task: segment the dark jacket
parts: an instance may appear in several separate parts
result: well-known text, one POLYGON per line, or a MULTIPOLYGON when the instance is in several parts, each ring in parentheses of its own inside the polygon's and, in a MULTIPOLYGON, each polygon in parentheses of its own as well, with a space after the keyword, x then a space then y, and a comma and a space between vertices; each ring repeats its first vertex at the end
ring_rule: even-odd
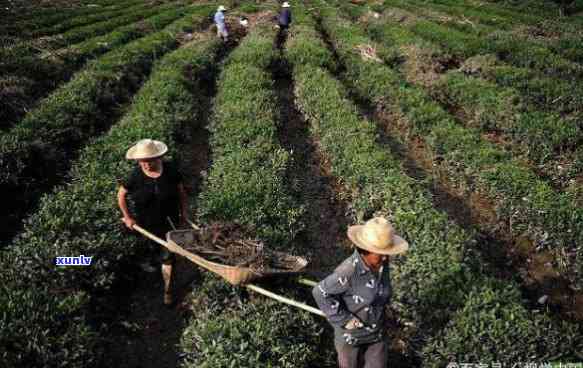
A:
POLYGON ((385 306, 389 304, 392 291, 388 264, 383 265, 378 274, 374 274, 366 265, 356 250, 352 256, 347 259, 330 275, 319 283, 312 291, 315 300, 319 307, 326 315, 329 322, 334 328, 336 342, 352 345, 375 342, 382 338, 385 306), (363 327, 349 330, 344 328, 347 322, 356 316, 363 323, 363 327))
POLYGON ((279 25, 282 26, 288 27, 291 24, 292 20, 291 12, 289 8, 283 8, 281 12, 278 19, 279 25))

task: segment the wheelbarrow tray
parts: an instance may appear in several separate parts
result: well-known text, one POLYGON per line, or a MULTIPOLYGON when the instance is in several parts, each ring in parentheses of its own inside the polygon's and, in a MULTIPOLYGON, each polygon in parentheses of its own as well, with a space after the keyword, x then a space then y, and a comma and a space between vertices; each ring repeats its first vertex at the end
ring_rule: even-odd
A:
POLYGON ((302 273, 308 264, 307 260, 301 257, 290 255, 282 252, 270 251, 280 257, 285 258, 290 267, 285 269, 280 269, 268 268, 259 270, 248 267, 234 266, 219 263, 206 259, 203 255, 184 249, 186 247, 197 239, 196 234, 196 230, 177 230, 171 231, 166 234, 167 240, 167 248, 174 253, 176 253, 188 259, 199 266, 220 276, 232 285, 244 285, 261 278, 280 276, 296 275, 302 273))

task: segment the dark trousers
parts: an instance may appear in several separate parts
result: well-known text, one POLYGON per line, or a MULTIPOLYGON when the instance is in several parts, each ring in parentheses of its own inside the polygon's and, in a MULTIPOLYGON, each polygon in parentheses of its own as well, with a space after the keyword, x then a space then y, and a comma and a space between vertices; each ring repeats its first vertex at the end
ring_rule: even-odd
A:
MULTIPOLYGON (((140 238, 140 248, 138 252, 139 256, 147 262, 154 264, 175 264, 175 255, 165 247, 149 239, 144 238, 141 234, 134 234, 140 238)), ((169 225, 161 224, 147 224, 145 229, 160 238, 166 241, 166 233, 171 230, 172 230, 169 225)))
POLYGON ((379 341, 379 342, 357 346, 353 346, 336 342, 335 345, 338 355, 338 360, 339 368, 385 368, 387 365, 387 353, 388 347, 386 341, 379 341))

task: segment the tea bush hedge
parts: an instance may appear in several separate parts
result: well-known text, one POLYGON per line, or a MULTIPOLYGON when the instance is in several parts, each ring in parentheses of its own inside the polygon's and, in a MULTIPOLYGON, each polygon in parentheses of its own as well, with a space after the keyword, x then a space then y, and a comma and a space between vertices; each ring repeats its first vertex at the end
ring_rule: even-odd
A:
POLYGON ((26 221, 26 229, 8 249, 0 254, 0 260, 3 271, 0 277, 3 292, 0 301, 4 313, 0 314, 0 346, 7 348, 0 353, 9 367, 33 366, 52 367, 85 367, 98 366, 104 352, 99 335, 100 327, 89 311, 97 309, 102 301, 99 296, 111 286, 121 265, 136 253, 135 240, 122 229, 116 201, 117 182, 128 174, 135 164, 124 160, 126 149, 137 141, 146 137, 162 140, 170 146, 170 157, 177 155, 174 138, 186 124, 195 124, 200 113, 197 91, 212 65, 222 45, 215 39, 203 38, 164 57, 156 65, 150 78, 137 95, 127 115, 104 135, 96 139, 82 151, 70 172, 70 184, 59 187, 42 199, 39 210, 26 221), (91 266, 81 269, 73 267, 54 267, 54 256, 75 256, 81 254, 94 257, 91 266))
POLYGON ((284 247, 287 243, 302 227, 298 222, 302 209, 294 205, 293 200, 287 191, 284 179, 292 156, 277 143, 276 109, 271 76, 267 69, 277 56, 273 46, 274 31, 261 28, 246 37, 242 43, 230 56, 219 80, 213 119, 210 129, 212 136, 211 144, 213 159, 213 165, 205 184, 199 203, 199 213, 203 219, 211 220, 236 221, 246 225, 255 227, 258 237, 267 241, 270 245, 284 247))
POLYGON ((188 8, 180 7, 166 11, 152 10, 143 13, 140 17, 146 17, 153 14, 159 14, 144 18, 141 22, 119 28, 108 34, 99 37, 95 37, 67 48, 56 50, 53 58, 48 58, 37 55, 20 54, 12 55, 14 62, 10 66, 8 60, 0 64, 5 72, 18 76, 18 82, 11 85, 21 89, 23 94, 26 98, 26 103, 20 105, 13 99, 8 98, 0 102, 1 129, 7 129, 22 118, 26 110, 30 110, 30 106, 56 87, 60 83, 68 78, 88 60, 103 54, 131 41, 161 29, 180 17, 188 14, 188 8))
POLYGON ((140 1, 130 0, 132 1, 123 1, 110 10, 109 11, 99 12, 80 17, 73 17, 52 26, 36 30, 32 33, 32 37, 35 38, 43 36, 48 36, 60 34, 74 28, 81 27, 109 20, 116 17, 123 16, 128 13, 132 13, 139 10, 143 10, 153 7, 140 1))
POLYGON ((473 126, 481 130, 506 134, 513 144, 511 150, 518 153, 525 152, 532 161, 543 162, 556 158, 565 152, 574 151, 582 139, 581 129, 575 121, 563 119, 557 114, 525 110, 519 94, 515 90, 508 88, 502 88, 490 82, 476 78, 469 77, 460 72, 450 72, 436 87, 435 96, 445 101, 447 105, 456 106, 462 109, 467 116, 473 126))
MULTIPOLYGON (((211 145, 213 162, 198 202, 198 213, 205 222, 220 221, 236 222, 245 225, 269 247, 292 253, 299 250, 292 243, 301 227, 302 205, 295 202, 289 192, 289 185, 285 181, 287 171, 291 166, 291 154, 281 147, 277 138, 278 111, 270 67, 278 56, 274 49, 275 31, 266 24, 252 30, 229 57, 219 79, 213 119, 210 129, 212 134, 211 145)), ((330 357, 329 349, 323 350, 322 322, 305 313, 264 299, 252 300, 239 309, 222 301, 233 298, 232 288, 214 276, 207 274, 202 283, 196 286, 193 304, 194 316, 181 338, 181 348, 187 355, 182 367, 295 367, 332 366, 324 364, 323 357, 330 357)))
POLYGON ((58 180, 79 147, 88 139, 97 135, 107 129, 116 110, 125 103, 148 75, 154 61, 180 45, 177 38, 180 32, 190 31, 208 24, 206 8, 191 8, 190 15, 174 22, 163 30, 150 35, 104 55, 88 64, 87 68, 75 75, 70 82, 62 86, 45 99, 18 124, 4 135, 0 136, 0 169, 5 170, 0 180, 0 187, 6 193, 21 193, 26 186, 27 197, 32 204, 45 187, 58 180), (43 165, 37 165, 42 160, 43 165))
POLYGON ((430 98, 427 93, 419 88, 407 85, 396 72, 381 64, 365 63, 353 50, 355 45, 364 41, 363 30, 333 16, 332 10, 327 9, 324 18, 324 25, 337 49, 338 53, 347 67, 346 77, 360 94, 372 101, 383 101, 392 103, 407 117, 403 123, 408 125, 408 134, 422 138, 428 145, 435 157, 439 157, 442 169, 448 172, 450 180, 461 183, 469 190, 477 190, 495 201, 497 215, 512 225, 509 230, 516 236, 527 235, 536 245, 575 253, 573 257, 566 260, 568 264, 565 274, 575 285, 581 285, 579 275, 583 269, 583 253, 580 247, 582 243, 580 228, 583 213, 577 205, 573 193, 555 192, 547 182, 538 178, 536 174, 499 147, 483 140, 477 130, 459 126, 447 112, 430 98))
POLYGON ((324 349, 329 339, 323 332, 323 325, 314 320, 307 312, 291 309, 266 299, 251 300, 239 307, 233 307, 235 294, 232 287, 215 276, 207 273, 202 283, 196 287, 192 303, 196 316, 192 319, 183 333, 180 344, 181 352, 187 356, 180 366, 185 368, 204 367, 222 368, 239 367, 335 367, 330 349, 324 349))
MULTIPOLYGON (((492 294, 499 295, 515 313, 514 318, 504 322, 512 325, 516 335, 527 336, 536 335, 545 340, 539 344, 538 356, 547 357, 560 355, 573 356, 581 346, 579 326, 555 321, 535 310, 528 310, 519 298, 509 299, 504 297, 506 288, 511 288, 516 296, 520 288, 510 281, 491 283, 476 258, 471 256, 471 246, 474 240, 473 236, 449 221, 445 215, 435 210, 429 195, 422 186, 400 173, 400 162, 390 156, 386 149, 376 143, 376 131, 371 122, 359 120, 356 108, 347 100, 340 84, 323 71, 305 66, 298 66, 296 74, 298 99, 307 116, 315 122, 312 126, 326 154, 331 161, 333 173, 356 189, 355 203, 367 215, 378 211, 389 215, 405 238, 411 241, 412 247, 405 260, 396 267, 396 294, 398 301, 404 305, 406 315, 413 316, 427 342, 442 341, 443 335, 438 329, 454 315, 472 322, 462 327, 480 330, 484 334, 496 334, 488 315, 476 315, 465 309, 473 303, 471 291, 473 287, 492 285, 492 294), (541 335, 539 326, 549 326, 553 331, 541 335)), ((322 10, 324 28, 328 31, 341 59, 350 71, 356 60, 363 63, 359 55, 354 53, 351 39, 343 38, 337 42, 334 37, 359 35, 358 30, 338 32, 334 29, 351 26, 334 16, 334 9, 322 10)), ((488 350, 500 361, 509 362, 505 354, 508 345, 499 345, 495 339, 483 339, 480 345, 464 345, 466 356, 479 355, 481 351, 488 350)), ((512 357, 524 361, 531 357, 530 348, 515 345, 516 354, 512 357)), ((456 326, 454 334, 463 340, 463 331, 456 326)), ((424 354, 425 363, 431 364, 433 357, 424 354)), ((369 75, 361 73, 358 80, 369 80, 369 75)), ((374 76, 377 84, 385 71, 374 76)), ((385 69, 381 64, 367 63, 385 69)), ((355 85, 360 82, 350 79, 355 85)))
POLYGON ((8 9, 12 14, 7 13, 6 16, 10 21, 3 24, 0 28, 0 33, 20 38, 31 38, 33 31, 41 28, 47 28, 68 19, 79 17, 83 18, 89 14, 94 14, 111 11, 113 9, 122 8, 126 6, 125 2, 111 1, 107 1, 96 1, 92 2, 94 6, 74 7, 66 8, 62 6, 59 7, 39 8, 38 3, 35 3, 32 10, 18 9, 8 9))

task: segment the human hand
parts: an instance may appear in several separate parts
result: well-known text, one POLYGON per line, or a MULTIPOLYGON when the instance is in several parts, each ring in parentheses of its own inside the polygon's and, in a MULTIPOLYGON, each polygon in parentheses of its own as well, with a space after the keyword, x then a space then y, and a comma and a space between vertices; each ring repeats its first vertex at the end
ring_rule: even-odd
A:
POLYGON ((363 326, 362 322, 361 322, 356 318, 352 318, 350 321, 345 324, 344 328, 348 330, 356 329, 358 328, 362 328, 363 326))
POLYGON ((128 228, 131 230, 134 230, 133 227, 136 223, 136 222, 133 218, 129 217, 124 217, 123 216, 122 221, 126 226, 128 228))

